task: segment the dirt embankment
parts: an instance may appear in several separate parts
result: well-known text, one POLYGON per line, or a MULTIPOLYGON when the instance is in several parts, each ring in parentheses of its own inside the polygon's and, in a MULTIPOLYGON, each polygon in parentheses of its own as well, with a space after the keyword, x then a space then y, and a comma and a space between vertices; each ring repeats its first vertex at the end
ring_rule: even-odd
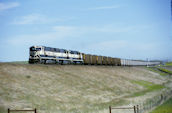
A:
POLYGON ((137 103, 153 96, 162 91, 172 87, 170 83, 172 79, 166 76, 162 76, 158 74, 148 70, 144 67, 127 67, 105 66, 95 66, 73 65, 38 65, 20 64, 0 63, 0 113, 5 111, 7 108, 18 109, 37 108, 39 113, 98 113, 103 113, 108 112, 108 106, 131 105, 137 103))

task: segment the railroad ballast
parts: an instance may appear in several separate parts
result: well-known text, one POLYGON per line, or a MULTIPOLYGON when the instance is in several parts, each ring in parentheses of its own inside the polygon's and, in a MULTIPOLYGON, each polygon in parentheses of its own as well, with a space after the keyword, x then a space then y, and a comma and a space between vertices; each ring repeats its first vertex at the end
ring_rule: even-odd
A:
POLYGON ((52 62, 60 64, 77 64, 94 65, 104 65, 125 66, 138 66, 155 65, 159 65, 160 63, 160 61, 151 61, 135 60, 123 59, 110 57, 104 56, 100 56, 88 54, 82 53, 78 51, 69 50, 56 48, 41 46, 31 46, 30 49, 29 63, 31 64, 34 63, 43 63, 45 64, 49 62, 52 62))

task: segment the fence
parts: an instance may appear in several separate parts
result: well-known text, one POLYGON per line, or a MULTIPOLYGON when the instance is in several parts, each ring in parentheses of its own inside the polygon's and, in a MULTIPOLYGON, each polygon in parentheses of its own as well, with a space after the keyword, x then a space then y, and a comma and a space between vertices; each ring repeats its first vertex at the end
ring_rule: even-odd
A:
POLYGON ((135 113, 139 113, 139 109, 138 104, 137 106, 129 107, 119 107, 121 108, 113 107, 109 106, 109 113, 112 113, 112 109, 133 109, 133 112, 135 113))
POLYGON ((172 90, 168 91, 166 91, 161 94, 158 95, 150 99, 147 99, 145 102, 139 103, 139 113, 142 113, 150 111, 159 105, 160 105, 166 101, 170 98, 172 97, 172 90))
POLYGON ((8 113, 13 112, 23 112, 34 111, 32 112, 37 113, 36 107, 34 110, 10 110, 8 107, 8 113))
POLYGON ((136 113, 143 113, 148 112, 152 110, 156 107, 160 105, 166 101, 170 98, 172 97, 172 90, 168 91, 165 91, 162 93, 152 98, 146 100, 145 102, 137 103, 138 104, 137 106, 129 107, 122 108, 121 106, 121 108, 117 108, 109 106, 109 112, 112 113, 112 109, 126 109, 130 110, 128 109, 133 109, 133 112, 136 113))
MULTIPOLYGON (((120 107, 122 108, 113 107, 109 106, 109 112, 112 113, 112 110, 115 109, 126 109, 130 110, 128 109, 132 110, 133 108, 133 112, 136 113, 144 113, 149 111, 153 109, 159 105, 160 105, 166 101, 170 98, 172 97, 172 90, 168 91, 165 91, 161 94, 154 97, 150 99, 148 99, 144 102, 140 103, 138 103, 138 105, 131 107, 120 107)), ((13 112, 26 112, 30 111, 36 113, 37 113, 37 112, 36 108, 32 110, 12 110, 8 108, 8 113, 13 112)))

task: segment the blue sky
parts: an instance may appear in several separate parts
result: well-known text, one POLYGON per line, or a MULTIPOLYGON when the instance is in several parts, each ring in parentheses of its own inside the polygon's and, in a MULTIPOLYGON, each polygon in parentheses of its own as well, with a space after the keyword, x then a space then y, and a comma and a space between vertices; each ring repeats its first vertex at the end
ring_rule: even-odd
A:
POLYGON ((172 50, 171 52, 172 44, 171 13, 170 0, 0 0, 0 46, 1 50, 0 61, 17 61, 28 60, 29 54, 29 47, 33 45, 41 45, 66 49, 77 50, 85 53, 130 59, 140 59, 145 60, 148 58, 151 60, 158 59, 162 60, 167 59, 172 59, 172 50))

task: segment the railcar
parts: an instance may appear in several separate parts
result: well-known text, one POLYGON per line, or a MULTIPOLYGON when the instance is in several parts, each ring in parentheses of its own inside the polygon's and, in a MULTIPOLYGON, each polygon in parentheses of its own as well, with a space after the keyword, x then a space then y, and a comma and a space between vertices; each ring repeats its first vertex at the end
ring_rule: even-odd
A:
POLYGON ((110 57, 108 57, 108 65, 113 65, 112 62, 112 58, 110 57))
POLYGON ((105 65, 107 65, 107 57, 105 56, 103 56, 102 64, 105 65))
POLYGON ((102 65, 103 59, 103 57, 101 56, 97 56, 97 63, 98 65, 102 65))
POLYGON ((97 65, 97 56, 96 55, 92 55, 92 60, 91 64, 93 65, 97 65))
POLYGON ((86 65, 87 65, 91 64, 92 60, 91 55, 89 54, 84 54, 83 52, 82 56, 83 54, 83 61, 85 62, 82 62, 86 65))
POLYGON ((121 66, 121 59, 119 58, 114 58, 115 60, 115 65, 117 66, 121 66))
POLYGON ((121 60, 121 65, 124 66, 149 66, 158 65, 162 63, 159 61, 150 61, 136 60, 123 59, 119 59, 121 60))
POLYGON ((112 65, 115 66, 115 58, 110 59, 112 60, 112 65))

